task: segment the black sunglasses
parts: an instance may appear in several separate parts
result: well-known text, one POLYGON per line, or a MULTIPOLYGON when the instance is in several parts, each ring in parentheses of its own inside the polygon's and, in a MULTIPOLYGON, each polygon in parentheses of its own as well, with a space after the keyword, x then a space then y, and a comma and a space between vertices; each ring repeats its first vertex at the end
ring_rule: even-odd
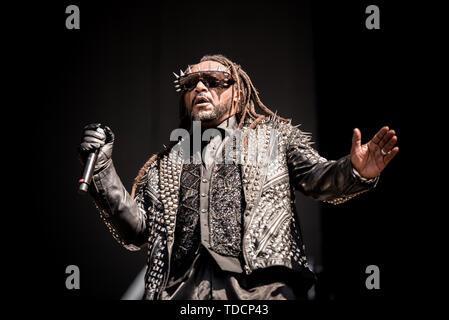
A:
POLYGON ((200 81, 208 88, 227 88, 235 82, 229 73, 221 71, 202 71, 186 74, 180 77, 177 82, 179 86, 176 88, 183 92, 183 93, 188 92, 194 89, 200 81))

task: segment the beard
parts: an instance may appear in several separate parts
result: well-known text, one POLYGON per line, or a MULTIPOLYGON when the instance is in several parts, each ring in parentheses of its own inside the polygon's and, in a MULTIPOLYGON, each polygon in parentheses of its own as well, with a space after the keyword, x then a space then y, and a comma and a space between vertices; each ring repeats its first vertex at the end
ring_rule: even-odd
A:
POLYGON ((214 107, 210 110, 199 109, 198 111, 190 113, 190 117, 192 121, 199 121, 206 122, 216 120, 220 118, 229 111, 230 106, 227 105, 223 103, 220 103, 216 105, 211 102, 209 103, 214 107))

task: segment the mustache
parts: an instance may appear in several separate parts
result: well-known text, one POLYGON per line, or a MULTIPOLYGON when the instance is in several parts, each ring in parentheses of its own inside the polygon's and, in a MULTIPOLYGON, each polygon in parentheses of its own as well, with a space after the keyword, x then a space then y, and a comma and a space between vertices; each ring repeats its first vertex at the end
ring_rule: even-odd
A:
POLYGON ((197 100, 197 99, 201 98, 205 98, 208 102, 212 104, 212 98, 210 97, 205 93, 200 93, 196 95, 192 100, 192 101, 191 105, 193 106, 197 100))

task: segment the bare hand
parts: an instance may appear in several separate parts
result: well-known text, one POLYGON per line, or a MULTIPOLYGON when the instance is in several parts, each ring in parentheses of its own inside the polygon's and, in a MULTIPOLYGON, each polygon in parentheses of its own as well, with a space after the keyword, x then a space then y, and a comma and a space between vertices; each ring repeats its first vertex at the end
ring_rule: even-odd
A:
POLYGON ((359 129, 355 128, 353 134, 351 152, 351 160, 352 164, 362 177, 367 178, 373 178, 380 174, 387 165, 394 157, 398 153, 399 149, 398 147, 394 147, 397 141, 398 140, 394 130, 391 130, 386 126, 379 130, 375 135, 368 143, 361 145, 361 133, 359 129))

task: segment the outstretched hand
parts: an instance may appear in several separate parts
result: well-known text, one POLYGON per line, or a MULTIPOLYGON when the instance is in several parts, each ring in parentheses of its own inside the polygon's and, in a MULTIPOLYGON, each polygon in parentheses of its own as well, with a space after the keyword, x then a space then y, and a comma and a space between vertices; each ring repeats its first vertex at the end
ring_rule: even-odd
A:
POLYGON ((395 145, 398 140, 394 130, 391 130, 386 126, 379 130, 375 135, 368 143, 361 145, 361 133, 359 129, 355 128, 353 134, 351 152, 351 161, 353 166, 361 176, 368 179, 373 178, 380 174, 390 161, 395 157, 399 150, 395 145))

